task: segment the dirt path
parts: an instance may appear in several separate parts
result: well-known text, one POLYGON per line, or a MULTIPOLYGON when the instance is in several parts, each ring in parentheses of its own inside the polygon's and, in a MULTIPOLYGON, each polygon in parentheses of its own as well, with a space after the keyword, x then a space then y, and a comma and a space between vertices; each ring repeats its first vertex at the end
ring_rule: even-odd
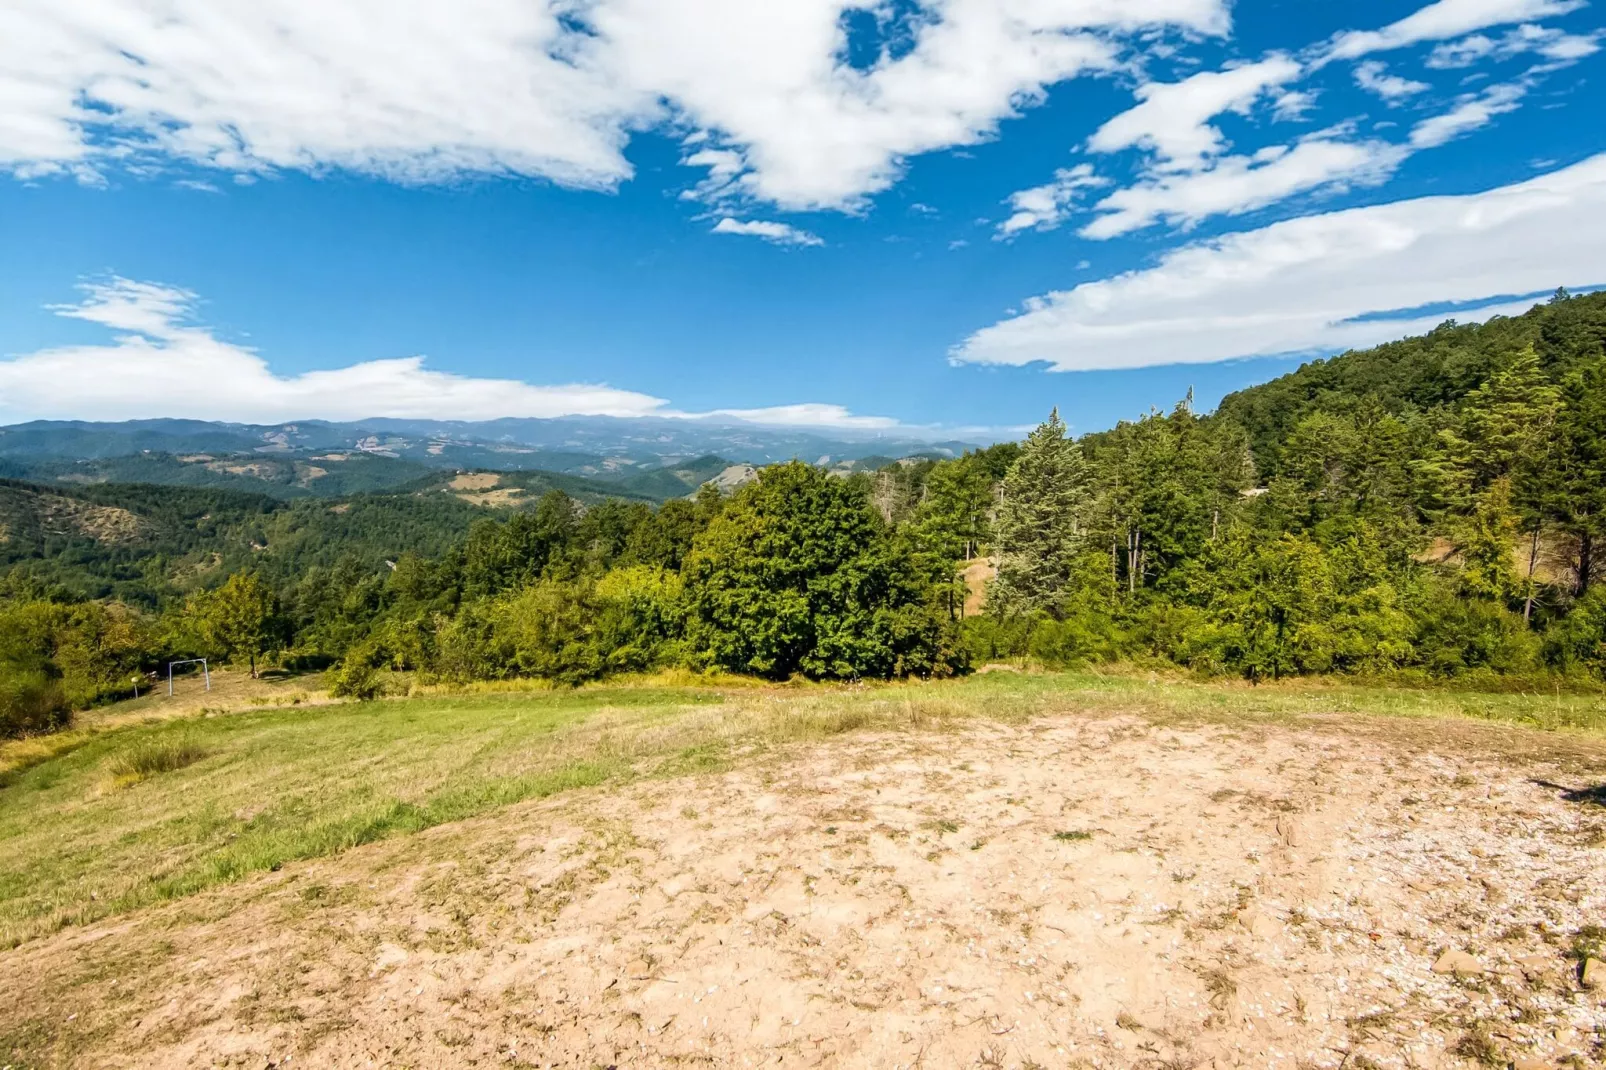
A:
POLYGON ((1423 724, 1397 730, 1267 727, 1241 730, 1054 717, 1023 727, 889 737, 847 737, 739 771, 577 794, 358 850, 0 954, 0 1063, 125 1067, 790 1066, 869 1067, 1401 1067, 1598 1065, 1606 1035, 1606 991, 1582 989, 1570 953, 1606 920, 1606 809, 1574 789, 1606 781, 1606 761, 1587 751, 1559 766, 1501 747, 1512 734, 1423 724), (1445 951, 1466 953, 1461 975, 1433 970, 1445 951))

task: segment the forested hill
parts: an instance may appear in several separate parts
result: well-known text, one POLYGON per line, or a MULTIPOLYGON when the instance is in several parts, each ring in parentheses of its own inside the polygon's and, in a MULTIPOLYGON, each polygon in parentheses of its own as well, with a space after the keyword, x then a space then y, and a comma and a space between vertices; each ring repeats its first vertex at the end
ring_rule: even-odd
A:
MULTIPOLYGON (((338 498, 357 494, 447 489, 459 474, 476 470, 443 468, 414 461, 349 450, 288 456, 257 453, 175 453, 149 450, 134 454, 105 457, 84 457, 22 454, 0 458, 0 477, 51 485, 132 484, 139 483, 233 491, 285 499, 313 497, 338 498)), ((519 490, 532 499, 548 490, 559 489, 579 501, 593 503, 612 497, 651 499, 684 495, 697 487, 669 477, 669 470, 632 475, 621 480, 526 468, 501 474, 500 485, 519 490), (630 482, 662 475, 665 493, 655 494, 660 485, 650 481, 640 490, 630 482)), ((715 473, 726 464, 719 461, 715 473)))
POLYGON ((64 489, 0 479, 0 592, 62 589, 77 597, 114 598, 150 608, 186 590, 214 584, 235 571, 247 568, 283 584, 302 579, 310 571, 343 562, 364 571, 379 569, 406 552, 436 556, 460 541, 476 520, 494 513, 448 494, 357 495, 336 501, 303 499, 292 501, 222 490, 136 484, 101 484, 64 489))
POLYGON ((1538 304, 1526 314, 1478 325, 1458 325, 1450 320, 1431 333, 1312 362, 1278 379, 1227 396, 1217 413, 1241 426, 1248 434, 1258 473, 1263 482, 1284 473, 1288 439, 1303 419, 1317 412, 1352 418, 1385 413, 1427 427, 1435 410, 1450 409, 1486 382, 1515 355, 1532 346, 1544 379, 1557 386, 1584 363, 1606 353, 1606 291, 1538 304))

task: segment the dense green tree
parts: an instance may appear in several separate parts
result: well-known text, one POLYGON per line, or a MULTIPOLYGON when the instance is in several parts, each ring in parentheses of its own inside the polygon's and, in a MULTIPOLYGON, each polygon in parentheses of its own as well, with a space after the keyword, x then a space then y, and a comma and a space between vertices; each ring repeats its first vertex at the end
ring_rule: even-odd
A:
POLYGON ((464 592, 469 597, 483 597, 526 586, 539 578, 549 562, 573 544, 578 527, 576 503, 560 491, 555 490, 543 495, 532 512, 515 513, 504 521, 482 520, 471 528, 463 547, 462 578, 464 592))
POLYGON ((1579 598, 1587 594, 1598 566, 1596 548, 1606 533, 1606 356, 1581 361, 1564 381, 1556 445, 1549 455, 1554 460, 1554 480, 1551 500, 1559 525, 1575 540, 1574 592, 1579 598))
POLYGON ((993 478, 978 457, 972 455, 957 460, 938 463, 932 467, 925 483, 925 495, 913 518, 915 534, 934 553, 948 560, 971 560, 991 538, 991 514, 995 503, 993 478))
POLYGON ((621 557, 627 563, 652 566, 672 571, 678 571, 696 536, 713 514, 687 499, 671 499, 632 530, 621 557))
POLYGON ((271 589, 253 573, 235 573, 220 589, 193 598, 187 613, 207 649, 226 659, 246 658, 252 678, 257 678, 259 659, 281 648, 285 637, 277 598, 271 589))
POLYGON ((832 478, 819 469, 795 461, 762 470, 759 480, 740 489, 696 541, 684 567, 689 642, 693 651, 719 667, 781 679, 797 671, 815 678, 944 673, 955 668, 946 623, 931 604, 928 583, 897 550, 861 486, 832 478))
POLYGON ((1047 420, 1028 435, 1020 455, 1002 481, 995 526, 995 543, 998 571, 991 596, 1003 611, 1063 611, 1075 560, 1083 545, 1089 496, 1088 474, 1079 444, 1067 437, 1066 427, 1055 409, 1047 420))

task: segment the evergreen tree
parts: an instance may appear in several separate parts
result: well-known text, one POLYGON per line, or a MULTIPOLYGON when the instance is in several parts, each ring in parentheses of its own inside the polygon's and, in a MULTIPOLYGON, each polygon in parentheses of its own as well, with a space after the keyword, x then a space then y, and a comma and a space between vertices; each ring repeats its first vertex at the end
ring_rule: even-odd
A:
POLYGON ((1558 521, 1573 538, 1577 548, 1574 569, 1574 594, 1581 598, 1588 593, 1597 566, 1596 549, 1606 530, 1606 358, 1595 358, 1569 375, 1565 383, 1555 451, 1555 498, 1558 521))
POLYGON ((932 468, 925 482, 925 497, 915 514, 915 533, 936 553, 950 560, 970 560, 980 552, 980 547, 990 536, 990 512, 994 502, 992 481, 985 467, 972 457, 968 456, 957 460, 939 463, 932 468))
POLYGON ((1066 436, 1066 427, 1055 408, 1048 419, 1029 435, 1019 456, 1003 480, 996 524, 998 575, 994 585, 994 595, 1001 609, 1062 611, 1077 554, 1083 544, 1082 513, 1088 505, 1088 477, 1080 446, 1066 436))
POLYGON ((1513 553, 1519 519, 1512 506, 1509 480, 1499 479, 1481 495, 1471 516, 1461 525, 1457 542, 1462 560, 1461 589, 1467 597, 1497 601, 1511 599, 1520 585, 1514 568, 1513 553))

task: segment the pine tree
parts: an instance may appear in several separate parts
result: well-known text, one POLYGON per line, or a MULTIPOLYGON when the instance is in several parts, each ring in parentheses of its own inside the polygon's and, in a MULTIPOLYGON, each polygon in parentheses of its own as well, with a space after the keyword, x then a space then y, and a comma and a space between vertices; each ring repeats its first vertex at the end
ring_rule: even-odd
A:
POLYGON ((1596 548, 1606 529, 1606 358, 1596 358, 1567 377, 1555 451, 1556 462, 1555 499, 1559 522, 1577 542, 1574 594, 1582 598, 1588 591, 1596 563, 1596 548))
POLYGON ((1083 539, 1081 514, 1088 497, 1087 470, 1079 445, 1066 436, 1066 427, 1055 408, 1048 419, 1028 436, 1021 454, 1004 479, 996 524, 996 542, 999 572, 994 588, 997 604, 1006 610, 1061 609, 1083 539))
POLYGON ((1512 507, 1510 483, 1504 478, 1498 480, 1480 497, 1472 514, 1461 527, 1458 542, 1463 563, 1460 581, 1462 591, 1467 597, 1501 601, 1511 598, 1519 586, 1513 563, 1513 549, 1518 527, 1518 518, 1512 507))

